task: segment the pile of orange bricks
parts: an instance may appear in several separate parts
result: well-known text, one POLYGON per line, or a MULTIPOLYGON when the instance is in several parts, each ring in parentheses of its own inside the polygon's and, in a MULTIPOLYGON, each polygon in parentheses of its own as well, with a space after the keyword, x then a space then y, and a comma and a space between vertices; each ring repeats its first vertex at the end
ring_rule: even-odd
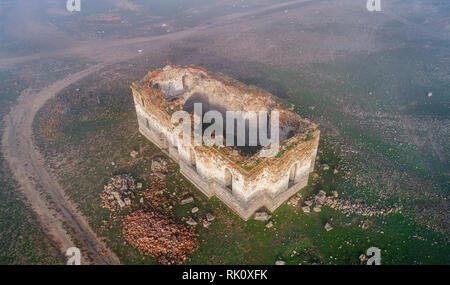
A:
POLYGON ((156 177, 152 177, 149 187, 141 192, 149 205, 154 209, 167 213, 175 206, 176 202, 176 193, 170 193, 168 189, 165 181, 156 177))
POLYGON ((168 217, 157 212, 146 210, 138 210, 123 218, 123 234, 126 240, 130 245, 139 250, 141 254, 149 255, 157 259, 160 264, 180 264, 187 260, 189 254, 199 247, 198 235, 194 230, 176 222, 168 217))

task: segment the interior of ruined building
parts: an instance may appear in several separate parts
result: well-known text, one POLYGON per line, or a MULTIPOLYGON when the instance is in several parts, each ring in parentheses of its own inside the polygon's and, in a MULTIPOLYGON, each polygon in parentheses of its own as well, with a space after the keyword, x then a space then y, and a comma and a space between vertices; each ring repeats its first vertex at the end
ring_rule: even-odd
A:
MULTIPOLYGON (((246 86, 222 74, 213 76, 207 75, 205 71, 197 67, 184 70, 172 66, 170 72, 166 67, 164 72, 158 71, 149 74, 143 81, 152 90, 160 90, 159 96, 163 97, 170 110, 184 110, 192 114, 194 113, 194 104, 201 103, 202 109, 201 118, 209 111, 217 111, 221 113, 224 119, 223 124, 224 133, 222 134, 226 145, 227 134, 226 111, 267 111, 266 134, 271 137, 270 111, 275 110, 280 111, 279 141, 282 143, 296 135, 300 135, 307 132, 311 128, 311 124, 293 113, 281 108, 281 104, 275 101, 271 95, 265 91, 253 86, 246 86)), ((257 144, 250 144, 249 139, 250 128, 255 128, 255 125, 251 125, 248 118, 243 118, 245 125, 245 140, 239 140, 236 132, 238 123, 235 119, 232 136, 234 141, 232 149, 238 151, 240 156, 249 157, 256 155, 265 145, 258 139, 257 144)), ((202 123, 203 131, 212 123, 202 123)), ((257 127, 261 123, 257 117, 257 127)), ((259 134, 258 128, 255 132, 259 134)))

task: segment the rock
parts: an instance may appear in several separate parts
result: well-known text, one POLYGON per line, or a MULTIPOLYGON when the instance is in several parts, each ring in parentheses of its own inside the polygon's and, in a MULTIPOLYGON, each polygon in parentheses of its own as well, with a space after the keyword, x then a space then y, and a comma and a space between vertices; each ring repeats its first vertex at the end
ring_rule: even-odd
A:
POLYGON ((306 206, 302 207, 303 212, 308 213, 310 213, 310 206, 306 206))
POLYGON ((271 221, 270 221, 264 226, 267 228, 271 228, 273 226, 273 222, 271 221))
POLYGON ((338 192, 336 191, 332 191, 332 194, 334 198, 337 198, 338 196, 338 192))
POLYGON ((144 202, 144 198, 142 196, 140 199, 140 203, 143 204, 144 202))
POLYGON ((186 222, 188 225, 195 226, 197 225, 197 223, 191 216, 186 222))
POLYGON ((126 206, 122 199, 120 198, 116 198, 116 201, 120 208, 122 208, 126 206))
POLYGON ((194 200, 194 198, 190 196, 191 197, 184 198, 186 199, 181 200, 180 204, 183 205, 185 205, 193 202, 194 200))
POLYGON ((211 224, 212 223, 206 220, 203 221, 203 226, 204 228, 208 228, 211 224))
POLYGON ((191 213, 195 213, 199 211, 199 208, 198 207, 194 207, 193 209, 192 207, 191 213))
POLYGON ((208 222, 211 222, 215 220, 215 216, 210 213, 207 213, 206 218, 208 222))
POLYGON ((114 166, 115 166, 115 162, 111 162, 111 165, 114 166))
POLYGON ((369 223, 370 222, 366 221, 362 224, 361 228, 364 230, 367 230, 369 227, 369 223))
POLYGON ((143 183, 137 183, 136 189, 137 188, 138 189, 142 189, 143 185, 143 183))
POLYGON ((427 96, 430 97, 432 97, 433 93, 432 92, 428 92, 427 96))
POLYGON ((326 196, 326 192, 322 190, 320 190, 318 194, 314 197, 314 201, 317 205, 321 205, 325 203, 327 198, 326 196))
POLYGON ((260 221, 268 221, 270 217, 267 213, 263 211, 258 211, 260 212, 256 212, 255 215, 254 219, 260 221))
POLYGON ((286 203, 289 205, 293 207, 296 207, 297 206, 299 201, 302 196, 301 194, 298 194, 294 196, 286 203))
POLYGON ((333 229, 333 227, 328 223, 326 223, 324 227, 324 228, 327 232, 333 229))
POLYGON ((285 265, 286 264, 285 261, 281 260, 277 260, 275 263, 275 265, 285 265))
POLYGON ((337 169, 334 169, 333 173, 336 174, 339 172, 337 169))
POLYGON ((313 211, 317 213, 320 212, 321 212, 321 206, 319 205, 317 205, 313 207, 313 211))
POLYGON ((168 161, 164 158, 165 157, 160 156, 153 158, 153 159, 151 163, 151 171, 156 175, 162 179, 164 178, 168 171, 168 161))
POLYGON ((330 169, 330 168, 327 164, 323 164, 322 167, 323 171, 324 169, 325 171, 330 169))
POLYGON ((365 264, 368 258, 365 254, 361 254, 359 257, 359 261, 360 260, 362 264, 365 264))
POLYGON ((136 158, 139 154, 138 152, 133 150, 134 151, 131 151, 130 155, 132 158, 136 158))
POLYGON ((307 200, 303 203, 305 203, 305 205, 310 206, 312 206, 313 202, 312 200, 307 200))
POLYGON ((131 204, 131 202, 130 197, 129 199, 128 197, 124 199, 124 202, 126 206, 130 206, 131 204))

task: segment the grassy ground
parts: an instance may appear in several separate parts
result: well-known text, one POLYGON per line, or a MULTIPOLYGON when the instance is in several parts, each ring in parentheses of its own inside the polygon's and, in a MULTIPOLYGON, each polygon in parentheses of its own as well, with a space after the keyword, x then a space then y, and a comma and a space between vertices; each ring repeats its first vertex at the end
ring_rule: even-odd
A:
MULTIPOLYGON (((169 191, 175 192, 179 198, 189 193, 196 198, 193 204, 174 207, 168 215, 180 220, 189 216, 199 219, 207 212, 213 212, 217 218, 208 230, 198 226, 201 245, 188 262, 190 264, 272 264, 278 259, 283 259, 289 264, 359 264, 358 256, 373 246, 381 248, 383 264, 449 264, 449 245, 446 230, 434 230, 426 223, 421 222, 415 211, 421 202, 440 201, 435 192, 443 191, 439 184, 429 192, 417 193, 417 185, 409 185, 421 180, 424 186, 430 178, 429 173, 420 169, 423 157, 417 157, 415 149, 401 148, 386 138, 375 136, 377 128, 367 129, 357 125, 352 116, 342 111, 342 106, 336 98, 341 93, 319 93, 305 85, 288 71, 266 66, 262 68, 250 66, 260 77, 242 79, 248 83, 259 83, 265 75, 268 81, 259 85, 270 90, 274 86, 283 86, 281 96, 296 104, 296 111, 307 117, 312 117, 321 122, 323 131, 319 149, 318 164, 327 163, 332 170, 324 171, 317 167, 318 177, 310 180, 310 185, 301 191, 305 197, 322 189, 329 193, 335 189, 346 199, 360 199, 368 204, 384 206, 401 204, 404 210, 400 213, 380 217, 346 216, 325 206, 321 213, 304 214, 301 210, 284 204, 271 215, 275 227, 267 229, 262 222, 253 221, 243 222, 217 199, 208 200, 181 176, 176 165, 172 163, 166 179, 169 191), (399 175, 406 171, 413 182, 402 181, 402 176, 390 180, 385 177, 399 175), (335 228, 327 233, 323 227, 327 221, 335 228), (190 209, 196 205, 201 210, 195 214, 190 214, 190 209), (340 169, 337 174, 332 173, 333 169, 340 169)), ((37 139, 70 196, 89 219, 91 225, 126 264, 153 264, 154 260, 143 256, 126 244, 121 234, 121 216, 128 212, 112 215, 105 209, 101 209, 99 196, 109 176, 119 173, 132 173, 140 182, 149 183, 151 157, 159 152, 157 148, 138 134, 133 104, 128 85, 134 77, 113 81, 104 81, 107 76, 92 78, 72 86, 44 107, 35 123, 37 139), (141 156, 136 160, 131 158, 129 152, 137 149, 141 156)), ((435 217, 435 212, 429 212, 429 216, 435 217)), ((369 104, 368 109, 375 108, 369 104)))

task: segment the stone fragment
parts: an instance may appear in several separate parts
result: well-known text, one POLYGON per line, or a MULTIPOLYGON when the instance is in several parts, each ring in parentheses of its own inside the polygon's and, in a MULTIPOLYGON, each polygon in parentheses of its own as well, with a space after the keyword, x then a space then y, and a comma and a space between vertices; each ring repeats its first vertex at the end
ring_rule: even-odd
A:
POLYGON ((137 188, 138 189, 142 189, 143 185, 143 183, 137 183, 136 189, 137 188))
POLYGON ((204 228, 208 228, 211 224, 212 223, 206 220, 203 221, 203 226, 204 228))
POLYGON ((317 205, 313 207, 313 211, 317 213, 320 212, 321 212, 321 206, 317 205))
POLYGON ((328 223, 326 223, 324 227, 324 228, 327 232, 333 229, 333 227, 328 223))
POLYGON ((207 221, 211 222, 215 220, 215 216, 210 213, 207 213, 206 217, 207 221))
POLYGON ((285 261, 281 260, 277 260, 275 263, 275 265, 285 265, 286 264, 285 261))
POLYGON ((184 198, 186 199, 181 200, 180 204, 183 205, 185 205, 193 202, 194 200, 194 198, 190 196, 191 197, 184 198))
POLYGON ((191 216, 186 222, 188 225, 195 226, 197 225, 197 223, 191 216))
POLYGON ((271 228, 273 226, 273 222, 271 221, 270 221, 264 226, 267 228, 271 228))
POLYGON ((263 211, 260 211, 255 213, 255 218, 253 219, 260 221, 268 221, 270 217, 267 213, 263 211))
POLYGON ((131 151, 130 156, 133 158, 138 158, 136 157, 140 154, 136 151, 135 150, 131 151))
POLYGON ((310 213, 310 206, 306 206, 302 207, 303 212, 308 213, 310 213))
POLYGON ((322 167, 323 171, 324 169, 325 171, 330 169, 329 165, 325 164, 323 164, 322 167))
POLYGON ((197 207, 193 207, 195 208, 192 208, 191 212, 194 213, 198 212, 199 210, 199 208, 197 207))
POLYGON ((337 191, 332 191, 332 194, 334 198, 337 198, 339 196, 337 191))

